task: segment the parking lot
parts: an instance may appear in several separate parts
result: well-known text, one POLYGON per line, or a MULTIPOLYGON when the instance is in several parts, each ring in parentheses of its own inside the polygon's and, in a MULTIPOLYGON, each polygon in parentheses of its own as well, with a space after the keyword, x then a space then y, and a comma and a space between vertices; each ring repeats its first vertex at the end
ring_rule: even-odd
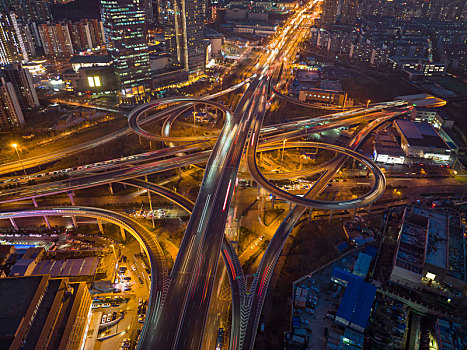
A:
MULTIPOLYGON (((358 256, 358 252, 353 252, 322 270, 312 276, 305 276, 294 283, 294 293, 293 316, 300 318, 300 324, 299 328, 306 330, 306 335, 309 339, 307 349, 325 349, 327 340, 327 335, 331 330, 339 328, 334 322, 335 314, 342 296, 344 289, 331 281, 331 275, 334 267, 339 267, 350 271, 358 256), (297 289, 301 290, 301 295, 306 294, 306 301, 304 306, 300 301, 297 304, 297 289)), ((292 326, 296 335, 295 327, 292 326)), ((301 348, 297 345, 296 349, 301 348)))

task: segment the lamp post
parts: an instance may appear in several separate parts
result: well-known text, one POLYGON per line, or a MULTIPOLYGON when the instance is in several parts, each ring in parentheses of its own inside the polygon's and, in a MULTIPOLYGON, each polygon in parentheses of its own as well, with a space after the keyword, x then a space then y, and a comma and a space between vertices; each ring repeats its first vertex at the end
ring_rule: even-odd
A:
POLYGON ((15 150, 16 153, 20 161, 24 174, 27 175, 22 159, 19 153, 17 147, 18 149, 18 145, 15 143, 11 145, 15 150))
POLYGON ((369 104, 371 101, 372 100, 367 100, 366 109, 368 109, 369 104))

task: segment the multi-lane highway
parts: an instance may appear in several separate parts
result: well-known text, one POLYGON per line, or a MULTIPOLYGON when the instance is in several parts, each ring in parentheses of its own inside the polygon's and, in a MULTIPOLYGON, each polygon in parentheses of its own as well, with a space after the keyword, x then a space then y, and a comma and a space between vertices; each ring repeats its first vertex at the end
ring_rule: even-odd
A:
MULTIPOLYGON (((0 213, 0 218, 34 215, 70 215, 98 217, 118 224, 134 234, 146 248, 151 260, 152 275, 151 300, 138 349, 202 349, 209 307, 220 254, 224 259, 232 289, 232 315, 230 349, 252 349, 262 306, 276 262, 285 240, 306 207, 329 209, 349 209, 369 204, 379 198, 385 187, 385 176, 374 163, 355 151, 364 141, 374 128, 397 116, 400 111, 386 109, 407 105, 402 101, 390 102, 298 122, 286 123, 263 127, 273 74, 281 63, 295 57, 299 42, 307 35, 312 19, 307 12, 319 1, 313 0, 295 12, 272 40, 267 51, 262 52, 249 80, 213 95, 198 99, 181 97, 162 99, 139 106, 129 113, 129 127, 99 139, 66 150, 24 161, 28 167, 91 148, 132 131, 147 139, 168 142, 171 147, 174 142, 197 142, 193 144, 170 148, 151 155, 144 164, 125 163, 125 168, 101 170, 72 179, 9 190, 0 194, 0 203, 57 193, 114 182, 121 182, 148 189, 178 203, 191 214, 172 272, 167 279, 160 247, 154 237, 135 227, 133 220, 100 209, 71 207, 35 209, 30 211, 0 213), (231 199, 235 189, 239 165, 246 145, 247 149, 246 161, 253 178, 270 193, 297 204, 282 223, 270 243, 263 257, 249 293, 247 293, 243 272, 234 249, 225 238, 224 231, 231 199), (271 183, 261 174, 256 163, 256 153, 261 150, 283 148, 281 141, 299 138, 312 133, 344 126, 356 125, 363 121, 372 121, 356 135, 347 148, 315 142, 289 143, 289 146, 322 148, 340 153, 335 159, 326 163, 321 176, 304 198, 289 194, 271 183), (364 196, 349 201, 331 202, 315 200, 349 156, 358 159, 373 172, 375 181, 372 190, 364 196), (195 103, 203 103, 221 110, 224 115, 225 123, 211 151, 206 149, 206 138, 202 136, 170 137, 170 126, 177 117, 195 103), (196 204, 162 187, 135 178, 161 171, 208 161, 196 204), (241 87, 247 87, 233 114, 226 106, 212 100, 223 94, 236 90, 241 87), (143 129, 141 125, 165 119, 162 135, 155 135, 143 129)), ((0 172, 17 171, 19 164, 11 163, 0 167, 0 172)))

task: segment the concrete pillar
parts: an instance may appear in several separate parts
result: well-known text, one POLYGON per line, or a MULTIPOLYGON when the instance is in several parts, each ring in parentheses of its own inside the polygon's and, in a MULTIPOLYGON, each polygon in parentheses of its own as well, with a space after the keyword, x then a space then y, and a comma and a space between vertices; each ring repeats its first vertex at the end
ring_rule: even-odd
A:
POLYGON ((289 202, 289 211, 293 210, 292 209, 292 202, 289 202))
POLYGON ((15 230, 18 231, 18 228, 16 223, 13 218, 10 217, 10 221, 15 230))
POLYGON ((109 192, 112 197, 114 195, 114 191, 113 188, 112 183, 107 184, 109 185, 109 192))
POLYGON ((149 204, 151 213, 152 225, 154 229, 155 227, 154 216, 152 210, 153 210, 152 205, 151 194, 149 188, 147 191, 149 204))
POLYGON ((333 213, 333 210, 330 211, 329 222, 332 220, 333 213))
POLYGON ((50 223, 47 217, 47 216, 44 215, 43 217, 45 221, 47 228, 49 228, 50 230, 51 226, 50 223))
POLYGON ((125 229, 121 226, 120 225, 120 230, 123 242, 124 241, 126 240, 126 234, 125 229))
POLYGON ((38 205, 38 204, 35 197, 33 197, 32 200, 34 207, 36 207, 37 209, 38 205))
POLYGON ((313 209, 311 208, 309 208, 308 222, 311 222, 312 218, 313 209))
POLYGON ((74 227, 77 228, 78 226, 76 218, 76 216, 72 215, 72 219, 74 227))
POLYGON ((69 198, 72 205, 75 206, 74 195, 73 196, 73 191, 69 191, 68 193, 67 191, 67 194, 69 198))
POLYGON ((370 203, 368 207, 368 213, 371 213, 372 207, 372 203, 370 203))
POLYGON ((275 209, 274 208, 274 205, 275 197, 273 194, 271 201, 271 210, 275 209))
POLYGON ((103 234, 104 232, 102 223, 101 219, 97 219, 97 223, 99 228, 100 233, 103 234))

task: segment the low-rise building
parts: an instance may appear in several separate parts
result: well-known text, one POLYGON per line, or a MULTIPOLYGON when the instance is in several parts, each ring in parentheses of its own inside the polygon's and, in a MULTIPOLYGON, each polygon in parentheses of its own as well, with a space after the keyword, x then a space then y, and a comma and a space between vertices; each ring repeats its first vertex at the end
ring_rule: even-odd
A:
POLYGON ((343 106, 345 105, 347 95, 343 92, 333 90, 319 89, 312 88, 308 89, 299 91, 299 100, 304 102, 307 101, 320 102, 332 105, 343 106))
POLYGON ((0 315, 0 348, 12 350, 21 349, 42 349, 75 350, 81 349, 84 345, 88 325, 90 321, 91 297, 88 289, 85 283, 70 283, 67 278, 51 279, 47 274, 42 276, 14 277, 0 279, 0 307, 2 311, 0 315))
POLYGON ((401 146, 407 156, 412 157, 431 159, 439 161, 450 161, 451 151, 449 147, 441 137, 433 126, 426 122, 418 123, 408 120, 397 120, 394 123, 396 129, 400 135, 401 139, 401 146))
POLYGON ((403 164, 405 160, 405 154, 401 149, 393 134, 386 130, 378 132, 373 143, 373 159, 377 162, 389 164, 403 164))
POLYGON ((458 290, 464 290, 466 281, 465 260, 465 239, 461 228, 450 218, 449 214, 429 209, 425 209, 415 206, 405 207, 402 226, 399 234, 397 251, 395 255, 392 272, 390 277, 391 281, 407 286, 416 288, 423 285, 433 287, 433 289, 442 293, 444 289, 443 285, 450 286, 458 290))
POLYGON ((371 311, 376 293, 376 287, 372 284, 365 282, 363 278, 340 268, 335 267, 332 273, 331 279, 335 282, 342 284, 346 287, 345 291, 336 313, 335 321, 339 324, 361 333, 365 331, 371 311))

